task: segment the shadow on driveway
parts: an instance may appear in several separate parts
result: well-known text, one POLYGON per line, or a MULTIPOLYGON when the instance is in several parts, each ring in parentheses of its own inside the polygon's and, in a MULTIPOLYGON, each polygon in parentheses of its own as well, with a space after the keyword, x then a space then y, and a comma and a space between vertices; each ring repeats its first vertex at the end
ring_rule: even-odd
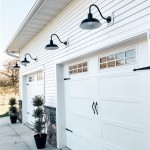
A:
MULTIPOLYGON (((24 125, 20 123, 19 122, 15 124, 11 124, 10 122, 10 118, 8 117, 3 117, 5 118, 0 118, 0 150, 37 150, 34 139, 33 135, 34 135, 33 131, 29 129, 29 128, 24 125)), ((55 148, 50 146, 51 145, 47 144, 45 149, 43 150, 59 150, 55 148)))

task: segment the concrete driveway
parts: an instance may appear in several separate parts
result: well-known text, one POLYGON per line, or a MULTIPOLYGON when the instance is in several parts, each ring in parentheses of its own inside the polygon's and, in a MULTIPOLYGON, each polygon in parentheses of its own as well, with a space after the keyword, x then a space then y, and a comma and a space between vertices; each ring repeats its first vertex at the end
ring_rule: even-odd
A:
MULTIPOLYGON (((19 122, 15 124, 11 124, 10 122, 10 118, 8 117, 4 117, 6 118, 0 118, 0 150, 37 150, 33 136, 34 135, 33 131, 32 131, 27 127, 19 122)), ((47 144, 45 150, 59 150, 55 148, 50 146, 51 145, 47 144)))

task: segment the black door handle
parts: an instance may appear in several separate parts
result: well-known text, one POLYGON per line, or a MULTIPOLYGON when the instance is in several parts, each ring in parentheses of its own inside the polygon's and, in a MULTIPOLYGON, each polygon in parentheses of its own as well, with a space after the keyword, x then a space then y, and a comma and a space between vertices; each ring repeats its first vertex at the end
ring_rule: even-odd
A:
POLYGON ((97 109, 98 103, 96 101, 95 108, 97 114, 98 116, 98 107, 97 109))
POLYGON ((94 108, 95 104, 93 100, 92 108, 95 115, 95 111, 94 108))

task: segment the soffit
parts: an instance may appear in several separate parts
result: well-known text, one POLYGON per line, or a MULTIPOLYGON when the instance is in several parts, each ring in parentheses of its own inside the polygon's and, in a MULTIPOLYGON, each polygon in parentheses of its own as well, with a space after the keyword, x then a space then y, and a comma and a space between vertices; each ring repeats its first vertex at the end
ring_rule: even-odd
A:
POLYGON ((58 15, 72 0, 38 0, 33 7, 23 22, 18 30, 10 43, 5 51, 13 53, 16 53, 26 44, 38 33, 51 21, 55 18, 54 17, 58 15))

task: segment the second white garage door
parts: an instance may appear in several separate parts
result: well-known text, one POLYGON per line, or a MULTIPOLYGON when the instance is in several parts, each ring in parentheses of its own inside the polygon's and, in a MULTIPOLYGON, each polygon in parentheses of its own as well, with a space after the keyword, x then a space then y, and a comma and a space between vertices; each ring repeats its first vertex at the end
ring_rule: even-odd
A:
POLYGON ((42 73, 40 73, 42 72, 38 73, 27 76, 27 122, 32 125, 33 125, 35 119, 34 118, 32 115, 33 115, 33 112, 34 108, 32 103, 32 99, 37 95, 43 96, 44 92, 44 87, 42 73))
MULTIPOLYGON (((141 72, 134 72, 132 71, 134 67, 137 67, 137 54, 140 53, 140 49, 138 52, 134 47, 130 49, 122 50, 118 52, 106 53, 102 56, 95 56, 83 61, 65 65, 64 68, 64 76, 70 78, 70 80, 64 80, 65 98, 65 102, 66 136, 66 146, 73 150, 148 150, 148 105, 148 72, 145 71, 141 72)), ((141 59, 140 61, 145 61, 145 59, 141 59)), ((147 52, 145 49, 145 53, 147 52)))

